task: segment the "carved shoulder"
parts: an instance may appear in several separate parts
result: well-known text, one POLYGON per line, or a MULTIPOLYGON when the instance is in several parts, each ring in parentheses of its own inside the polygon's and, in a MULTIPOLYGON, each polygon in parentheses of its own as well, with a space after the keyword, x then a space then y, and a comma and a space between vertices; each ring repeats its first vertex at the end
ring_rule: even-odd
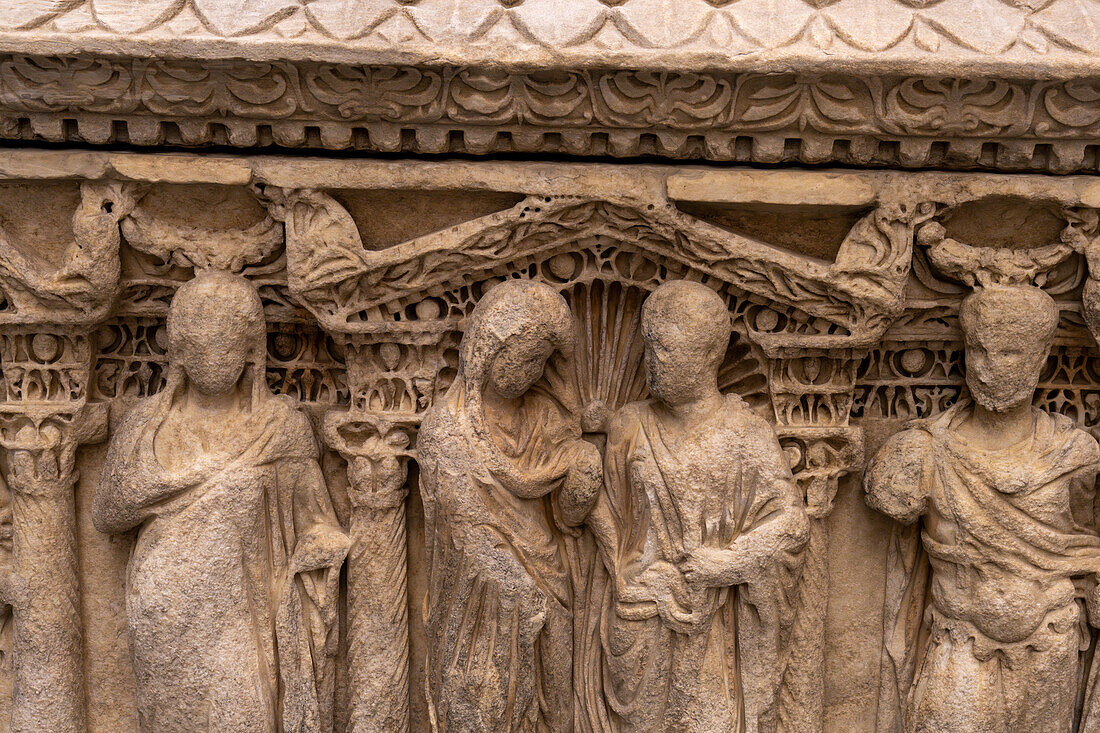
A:
POLYGON ((753 441, 768 445, 773 444, 778 445, 778 438, 774 427, 769 421, 752 411, 742 402, 738 400, 739 404, 733 409, 747 438, 753 441))
POLYGON ((116 455, 134 442, 136 435, 155 414, 164 398, 163 395, 158 394, 138 400, 121 419, 113 430, 110 439, 107 460, 107 466, 111 464, 116 455))
POLYGON ((1100 444, 1098 444, 1095 429, 1089 430, 1083 428, 1072 418, 1064 414, 1045 412, 1052 420, 1056 431, 1069 433, 1068 441, 1072 446, 1072 451, 1079 461, 1095 468, 1100 459, 1100 444))
POLYGON ((299 406, 295 399, 286 395, 275 395, 274 419, 278 421, 281 427, 281 432, 290 445, 300 449, 300 453, 304 453, 314 458, 319 457, 319 449, 311 422, 306 414, 299 406))
POLYGON ((912 428, 902 431, 889 438, 878 452, 868 468, 864 481, 864 487, 868 504, 873 508, 903 523, 913 523, 926 511, 929 497, 926 475, 932 448, 932 436, 924 430, 912 428))

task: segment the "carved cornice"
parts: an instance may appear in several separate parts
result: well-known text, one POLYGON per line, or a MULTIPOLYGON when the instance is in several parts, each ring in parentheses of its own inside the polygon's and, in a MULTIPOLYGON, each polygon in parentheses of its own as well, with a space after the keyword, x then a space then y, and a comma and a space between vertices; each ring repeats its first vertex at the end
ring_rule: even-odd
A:
POLYGON ((885 69, 925 67, 950 76, 944 69, 970 67, 984 75, 1009 66, 1030 66, 1041 72, 1091 64, 1100 47, 1100 39, 1089 4, 1070 0, 568 0, 310 0, 245 0, 228 4, 221 0, 42 0, 4 3, 0 11, 0 45, 25 47, 31 38, 44 49, 79 47, 94 52, 140 51, 158 57, 353 60, 374 57, 384 61, 418 62, 433 58, 447 63, 590 67, 611 64, 622 68, 679 69, 726 67, 816 70, 854 62, 885 69))
POLYGON ((8 54, 0 57, 0 138, 101 144, 262 146, 418 153, 556 153, 626 157, 642 155, 760 163, 796 162, 915 167, 976 167, 1005 170, 1095 171, 1100 161, 1099 83, 1093 78, 1043 80, 1032 66, 980 78, 962 67, 952 76, 853 71, 761 74, 756 71, 698 71, 686 63, 681 70, 646 71, 555 65, 540 71, 504 70, 498 65, 365 65, 311 61, 252 61, 206 58, 172 60, 140 58, 8 54))

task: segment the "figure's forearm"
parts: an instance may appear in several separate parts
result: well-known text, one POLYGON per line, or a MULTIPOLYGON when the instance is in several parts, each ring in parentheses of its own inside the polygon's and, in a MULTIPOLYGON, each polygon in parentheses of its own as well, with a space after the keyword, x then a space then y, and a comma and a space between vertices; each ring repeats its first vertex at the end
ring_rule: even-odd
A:
POLYGON ((144 518, 143 506, 133 501, 126 501, 118 487, 113 486, 105 490, 103 486, 98 490, 93 503, 92 519, 94 527, 99 531, 108 534, 119 534, 129 531, 140 524, 144 518))
POLYGON ((607 505, 606 496, 601 492, 598 496, 592 510, 586 518, 585 523, 595 538, 598 551, 608 572, 615 574, 615 558, 617 554, 619 538, 613 518, 607 505))
POLYGON ((736 557, 736 562, 732 563, 729 575, 734 578, 733 583, 744 583, 764 570, 780 552, 797 553, 803 549, 809 539, 809 521, 804 511, 794 507, 788 507, 781 515, 768 520, 751 530, 738 536, 733 542, 729 551, 736 557))
POLYGON ((109 472, 97 489, 93 504, 92 518, 95 528, 103 533, 117 534, 129 531, 141 524, 149 516, 152 509, 176 498, 191 486, 186 482, 175 484, 164 482, 150 482, 140 485, 124 478, 115 481, 114 476, 127 476, 127 470, 109 472))

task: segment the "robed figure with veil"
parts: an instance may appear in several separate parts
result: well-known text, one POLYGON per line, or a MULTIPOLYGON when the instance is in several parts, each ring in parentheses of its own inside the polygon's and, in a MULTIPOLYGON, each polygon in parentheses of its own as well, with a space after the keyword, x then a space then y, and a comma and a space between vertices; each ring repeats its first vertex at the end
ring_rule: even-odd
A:
POLYGON ((428 586, 424 611, 427 640, 426 689, 432 728, 441 733, 566 732, 572 730, 572 663, 573 597, 566 537, 575 535, 594 498, 600 482, 600 455, 594 446, 582 440, 576 413, 538 384, 551 355, 572 349, 572 318, 564 299, 548 285, 510 279, 485 294, 471 316, 461 344, 457 374, 452 385, 427 413, 417 439, 424 507, 428 586))
POLYGON ((242 277, 215 271, 202 273, 179 288, 172 302, 168 322, 170 364, 164 390, 138 404, 122 422, 111 441, 102 478, 93 503, 93 522, 100 531, 118 533, 138 530, 127 576, 127 615, 136 680, 140 728, 147 733, 312 733, 332 730, 339 572, 350 543, 335 515, 318 461, 318 447, 308 418, 290 398, 273 395, 265 379, 266 331, 262 305, 254 287, 242 277))

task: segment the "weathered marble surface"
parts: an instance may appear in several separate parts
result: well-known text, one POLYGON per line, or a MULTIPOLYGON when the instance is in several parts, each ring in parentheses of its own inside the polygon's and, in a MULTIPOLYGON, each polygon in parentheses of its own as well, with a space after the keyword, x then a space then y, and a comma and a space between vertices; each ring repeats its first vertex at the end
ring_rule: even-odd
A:
POLYGON ((0 469, 0 652, 0 710, 16 731, 401 730, 568 730, 921 731, 966 719, 972 729, 1091 729, 1095 678, 1090 669, 1100 543, 1094 513, 1100 386, 1095 337, 1100 186, 1093 177, 866 170, 779 170, 555 162, 426 161, 18 150, 0 152, 0 469), (961 685, 960 676, 986 674, 1011 654, 1010 686, 961 685), (1020 706, 1022 689, 1043 691, 1042 721, 1020 706), (988 501, 977 508, 957 504, 967 491, 988 501))
POLYGON ((1100 37, 1091 0, 403 0, 17 0, 0 6, 0 138, 93 144, 272 147, 440 154, 541 153, 625 157, 644 155, 723 161, 1071 172, 1097 170, 1095 142, 1100 126, 1095 106, 1100 37))
POLYGON ((67 54, 76 46, 90 51, 119 53, 151 48, 163 56, 198 58, 308 59, 376 63, 432 61, 436 63, 594 66, 604 64, 685 71, 716 64, 729 69, 786 70, 833 70, 855 66, 953 71, 976 63, 975 73, 1027 67, 1058 75, 1093 67, 1100 43, 1089 4, 1070 0, 1024 1, 888 0, 819 2, 808 0, 571 0, 567 3, 542 0, 316 0, 305 4, 292 0, 246 0, 234 3, 206 0, 45 0, 8 3, 0 11, 0 37, 5 47, 40 42, 40 53, 63 45, 67 54))

